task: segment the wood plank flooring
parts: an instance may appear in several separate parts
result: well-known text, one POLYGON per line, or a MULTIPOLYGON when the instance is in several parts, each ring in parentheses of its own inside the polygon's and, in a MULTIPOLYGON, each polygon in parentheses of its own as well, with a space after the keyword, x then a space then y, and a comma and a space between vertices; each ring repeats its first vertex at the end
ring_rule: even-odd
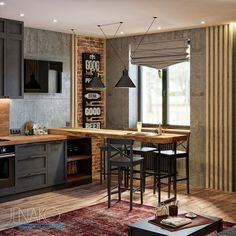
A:
MULTIPOLYGON (((13 227, 13 224, 19 224, 26 223, 56 215, 101 202, 107 201, 106 190, 105 184, 100 185, 98 180, 94 179, 92 184, 75 187, 55 191, 32 196, 4 203, 0 203, 0 230, 13 227)), ((225 221, 236 222, 236 193, 228 193, 191 187, 191 195, 186 194, 185 185, 178 185, 178 193, 179 207, 184 210, 191 211, 198 213, 203 213, 223 218, 225 221)), ((144 195, 144 205, 156 206, 157 202, 157 196, 154 195, 151 188, 147 188, 144 195)), ((129 191, 122 193, 122 200, 129 200, 129 191)), ((134 202, 139 203, 139 192, 134 193, 134 202)), ((162 193, 162 197, 165 198, 167 194, 164 187, 162 193)), ((113 194, 112 198, 117 200, 117 196, 113 194)))

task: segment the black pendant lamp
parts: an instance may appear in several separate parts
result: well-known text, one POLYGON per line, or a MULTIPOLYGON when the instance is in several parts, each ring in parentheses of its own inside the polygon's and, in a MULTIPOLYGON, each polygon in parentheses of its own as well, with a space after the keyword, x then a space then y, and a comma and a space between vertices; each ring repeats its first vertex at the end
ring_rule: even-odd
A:
POLYGON ((132 81, 128 74, 128 71, 125 67, 123 71, 122 70, 122 75, 120 79, 115 86, 117 88, 134 88, 136 87, 134 83, 132 81))
POLYGON ((105 87, 105 86, 101 80, 99 75, 97 71, 96 71, 94 72, 93 73, 93 77, 88 86, 89 89, 104 89, 105 87))
MULTIPOLYGON (((111 47, 114 51, 122 64, 123 64, 124 68, 122 72, 122 75, 120 79, 115 86, 117 88, 134 88, 136 87, 134 83, 132 81, 128 74, 128 70, 126 69, 125 64, 121 57, 109 39, 108 42, 109 43, 111 47)), ((123 23, 124 22, 119 22, 115 23, 101 25, 98 25, 99 28, 105 37, 106 40, 107 38, 107 37, 105 33, 102 28, 102 26, 108 26, 112 25, 119 24, 117 29, 113 37, 113 39, 114 39, 119 29, 123 23)))
MULTIPOLYGON (((120 55, 114 47, 111 41, 109 39, 108 42, 116 54, 122 64, 123 64, 124 68, 122 72, 122 75, 120 79, 115 86, 117 88, 134 88, 136 87, 132 80, 131 79, 128 74, 128 70, 126 69, 126 65, 120 55)), ((102 26, 106 26, 110 25, 119 24, 117 29, 113 37, 113 39, 114 39, 119 29, 123 23, 124 22, 117 22, 119 23, 114 23, 102 25, 98 25, 99 28, 105 37, 106 40, 107 38, 107 37, 105 33, 102 28, 102 26)), ((137 47, 131 56, 132 59, 132 57, 137 50, 144 38, 147 34, 149 31, 149 30, 153 24, 156 19, 156 17, 153 17, 153 21, 152 21, 144 35, 141 38, 139 43, 137 47)))

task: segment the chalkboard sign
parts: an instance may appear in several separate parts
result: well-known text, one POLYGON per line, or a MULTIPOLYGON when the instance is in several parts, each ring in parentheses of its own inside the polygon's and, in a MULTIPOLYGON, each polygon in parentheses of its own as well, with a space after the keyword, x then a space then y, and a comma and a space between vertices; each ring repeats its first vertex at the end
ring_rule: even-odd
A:
POLYGON ((89 91, 88 86, 93 76, 93 72, 96 71, 99 73, 100 69, 100 54, 84 53, 82 55, 82 62, 83 66, 82 70, 83 82, 83 127, 86 128, 101 128, 102 112, 102 104, 103 104, 101 100, 101 91, 97 90, 90 90, 89 91))

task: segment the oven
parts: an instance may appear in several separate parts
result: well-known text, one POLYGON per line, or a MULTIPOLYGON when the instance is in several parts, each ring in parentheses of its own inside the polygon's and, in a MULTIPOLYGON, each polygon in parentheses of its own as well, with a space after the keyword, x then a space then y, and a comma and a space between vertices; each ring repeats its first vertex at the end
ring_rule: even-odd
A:
POLYGON ((0 146, 0 189, 14 186, 15 184, 15 147, 10 145, 8 146, 0 146))

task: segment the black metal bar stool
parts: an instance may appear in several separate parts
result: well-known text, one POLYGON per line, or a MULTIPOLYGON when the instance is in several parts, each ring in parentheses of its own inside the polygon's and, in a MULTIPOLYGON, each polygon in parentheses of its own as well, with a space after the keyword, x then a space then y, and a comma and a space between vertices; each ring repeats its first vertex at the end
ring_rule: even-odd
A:
POLYGON ((153 167, 154 161, 154 156, 153 152, 157 150, 157 149, 153 144, 149 143, 143 143, 142 141, 141 146, 133 148, 133 154, 137 155, 141 155, 144 159, 144 176, 143 187, 143 191, 145 191, 146 181, 146 177, 153 176, 154 179, 154 171, 153 167))
POLYGON ((107 160, 106 156, 107 150, 107 145, 105 144, 101 146, 100 147, 100 183, 101 185, 104 179, 104 181, 106 180, 107 170, 107 160))
MULTIPOLYGON (((176 156, 174 153, 173 150, 164 150, 162 151, 162 155, 166 155, 167 156, 172 157, 175 155, 178 162, 179 159, 185 159, 185 176, 182 177, 178 176, 178 170, 177 173, 176 181, 186 181, 186 185, 187 193, 188 195, 190 193, 189 180, 189 148, 190 136, 190 132, 184 132, 178 131, 178 133, 187 135, 187 140, 185 141, 178 142, 177 145, 176 156)), ((167 131, 165 133, 169 133, 172 131, 167 131)))
POLYGON ((166 203, 169 202, 176 200, 177 195, 176 174, 177 173, 176 168, 176 142, 172 143, 164 144, 158 144, 158 151, 154 151, 155 156, 155 160, 154 164, 155 172, 154 184, 153 188, 155 193, 156 188, 158 188, 158 203, 161 203, 161 188, 162 182, 161 180, 166 178, 168 182, 168 199, 164 201, 162 201, 166 203), (171 178, 173 179, 172 182, 173 183, 174 197, 170 198, 170 190, 171 178), (171 156, 163 154, 164 150, 165 151, 170 149, 173 153, 173 155, 171 156))
POLYGON ((130 182, 129 187, 125 185, 122 190, 130 190, 130 210, 132 210, 133 194, 133 192, 138 191, 140 191, 140 195, 141 205, 143 202, 143 158, 141 157, 137 157, 133 156, 133 140, 129 139, 113 139, 109 138, 107 140, 108 174, 108 181, 107 185, 108 193, 108 207, 110 207, 111 195, 114 191, 112 193, 111 188, 111 173, 113 169, 113 167, 118 168, 118 199, 121 200, 121 193, 122 189, 121 184, 121 173, 122 171, 127 169, 129 173, 129 178, 130 182), (133 181, 134 167, 135 166, 137 165, 141 166, 140 167, 140 183, 139 188, 134 189, 133 185, 133 181))

